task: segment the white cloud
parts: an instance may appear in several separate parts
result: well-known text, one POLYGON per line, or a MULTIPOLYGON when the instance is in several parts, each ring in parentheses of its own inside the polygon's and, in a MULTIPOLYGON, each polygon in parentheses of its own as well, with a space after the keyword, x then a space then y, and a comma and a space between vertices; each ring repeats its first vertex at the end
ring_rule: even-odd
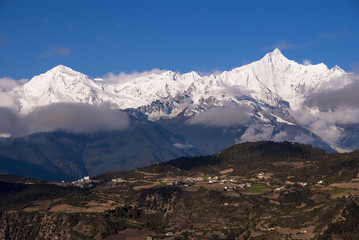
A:
POLYGON ((291 111, 291 114, 298 120, 300 124, 308 129, 320 137, 331 145, 335 146, 338 142, 342 136, 341 130, 337 126, 338 123, 345 124, 355 123, 359 122, 359 109, 352 109, 352 111, 347 108, 341 108, 336 111, 332 112, 322 112, 318 111, 314 112, 311 112, 307 109, 304 108, 296 111, 291 111))
POLYGON ((293 134, 288 134, 288 132, 284 130, 277 132, 276 133, 276 129, 272 126, 250 125, 246 130, 239 140, 236 141, 239 142, 252 142, 266 140, 270 140, 278 142, 284 141, 297 142, 307 144, 311 144, 316 140, 312 137, 305 134, 294 135, 293 137, 293 134))
POLYGON ((173 146, 180 149, 189 149, 195 147, 193 145, 189 144, 174 143, 173 146))
POLYGON ((0 92, 0 107, 5 107, 13 109, 17 109, 20 104, 17 98, 10 92, 0 92))
POLYGON ((207 126, 226 127, 238 125, 247 125, 251 120, 250 113, 254 112, 250 107, 246 105, 236 104, 228 104, 222 107, 212 108, 204 112, 202 112, 187 120, 187 124, 202 124, 207 126))
POLYGON ((250 125, 241 137, 240 140, 242 142, 251 142, 265 140, 269 140, 273 137, 272 136, 274 130, 275 129, 271 126, 264 127, 266 126, 260 127, 262 126, 250 125))
POLYGON ((304 59, 302 64, 306 66, 311 65, 312 65, 311 61, 306 59, 304 59))
POLYGON ((290 49, 292 49, 298 47, 294 44, 286 42, 288 41, 283 40, 281 41, 276 43, 268 47, 263 48, 263 51, 272 51, 277 48, 281 50, 290 49))
POLYGON ((343 107, 359 108, 359 78, 356 76, 351 76, 351 79, 345 78, 341 78, 335 79, 330 82, 331 88, 322 89, 327 86, 323 86, 321 91, 312 94, 306 101, 307 104, 311 106, 317 106, 321 108, 326 108, 332 111, 336 110, 343 107))
POLYGON ((12 90, 15 90, 20 87, 24 84, 28 82, 30 80, 26 79, 14 80, 14 79, 7 77, 2 77, 4 78, 0 78, 0 107, 8 107, 12 109, 17 109, 19 105, 19 103, 18 99, 12 90))
POLYGON ((275 134, 272 138, 272 140, 278 142, 286 140, 289 141, 288 139, 290 139, 287 132, 285 131, 280 131, 279 133, 275 134))
POLYGON ((159 74, 165 72, 165 70, 153 69, 153 70, 141 72, 126 73, 122 72, 118 74, 110 73, 108 73, 104 76, 101 78, 103 79, 105 83, 115 83, 120 84, 128 82, 130 82, 135 79, 141 77, 146 77, 152 74, 159 74))
POLYGON ((357 63, 353 65, 351 71, 356 74, 359 74, 359 63, 357 63))
POLYGON ((69 48, 64 47, 52 46, 46 51, 41 54, 42 57, 46 57, 63 56, 70 56, 72 54, 72 50, 69 48))
POLYGON ((17 87, 21 86, 29 81, 28 79, 23 79, 17 80, 7 77, 2 77, 4 78, 0 78, 0 90, 2 91, 6 91, 11 90, 17 87))
POLYGON ((213 75, 216 76, 224 72, 220 70, 212 70, 214 71, 204 72, 198 72, 200 71, 196 72, 201 76, 209 76, 213 75))

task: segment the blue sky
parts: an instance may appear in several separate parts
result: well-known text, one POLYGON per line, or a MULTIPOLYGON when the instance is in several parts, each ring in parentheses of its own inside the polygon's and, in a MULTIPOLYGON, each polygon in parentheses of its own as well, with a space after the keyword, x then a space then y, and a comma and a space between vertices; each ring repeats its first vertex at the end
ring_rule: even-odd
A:
POLYGON ((62 64, 94 77, 101 77, 110 72, 114 73, 152 70, 154 68, 165 69, 182 72, 194 71, 207 72, 228 70, 259 59, 276 47, 280 48, 285 56, 298 62, 309 60, 314 64, 322 62, 331 67, 338 65, 347 71, 352 71, 359 62, 359 0, 314 0, 288 1, 250 0, 246 1, 214 0, 119 0, 115 1, 71 0, 52 0, 34 1, 0 0, 0 77, 10 77, 15 79, 28 78, 44 72, 57 65, 62 64))

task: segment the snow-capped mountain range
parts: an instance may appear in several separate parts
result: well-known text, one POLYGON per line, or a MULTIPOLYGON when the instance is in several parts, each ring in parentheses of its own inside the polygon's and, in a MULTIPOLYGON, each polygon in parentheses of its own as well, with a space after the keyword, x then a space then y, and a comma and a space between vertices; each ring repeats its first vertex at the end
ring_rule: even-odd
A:
POLYGON ((39 107, 60 102, 97 104, 107 102, 115 104, 119 109, 138 108, 148 106, 157 101, 173 104, 173 108, 166 111, 159 109, 146 113, 151 120, 157 120, 161 118, 172 118, 185 111, 188 116, 202 110, 206 111, 207 107, 220 106, 229 101, 240 102, 243 96, 250 96, 262 104, 266 104, 272 107, 276 107, 284 101, 288 102, 293 109, 299 108, 308 95, 332 80, 348 74, 337 66, 331 69, 323 64, 305 66, 290 60, 283 56, 278 48, 267 54, 260 60, 244 66, 229 71, 225 71, 217 75, 202 76, 196 72, 182 74, 170 71, 154 72, 147 75, 138 77, 129 82, 119 83, 98 81, 84 74, 75 71, 67 67, 60 65, 32 79, 16 92, 20 102, 19 111, 23 113, 28 113, 39 107))
MULTIPOLYGON (((128 81, 104 81, 92 78, 86 75, 61 65, 33 78, 27 83, 13 90, 10 94, 17 99, 18 104, 16 108, 20 115, 26 115, 42 107, 57 103, 84 103, 94 105, 105 103, 111 103, 111 108, 125 110, 134 114, 140 114, 152 121, 179 118, 190 119, 187 123, 193 123, 226 127, 232 124, 242 125, 248 130, 254 127, 255 131, 251 134, 263 134, 263 128, 273 127, 269 139, 282 140, 299 140, 295 136, 291 136, 287 131, 284 135, 274 129, 283 125, 300 127, 309 131, 309 135, 314 133, 334 148, 339 149, 336 140, 327 141, 321 131, 302 122, 298 116, 300 110, 305 109, 307 113, 314 114, 319 111, 317 106, 307 106, 306 102, 313 94, 336 87, 343 87, 351 83, 351 73, 347 73, 337 66, 330 69, 323 63, 315 65, 303 65, 286 58, 279 49, 275 49, 259 60, 250 64, 217 74, 203 75, 196 72, 191 72, 183 74, 171 71, 155 71, 140 75, 128 81), (227 115, 220 111, 221 117, 241 118, 241 113, 233 116, 234 111, 243 111, 243 115, 248 115, 248 119, 223 123, 209 120, 212 114, 202 115, 215 109, 227 109, 231 114, 227 115)), ((342 130, 334 124, 335 131, 339 132, 342 130)), ((250 140, 243 137, 237 141, 250 140)))

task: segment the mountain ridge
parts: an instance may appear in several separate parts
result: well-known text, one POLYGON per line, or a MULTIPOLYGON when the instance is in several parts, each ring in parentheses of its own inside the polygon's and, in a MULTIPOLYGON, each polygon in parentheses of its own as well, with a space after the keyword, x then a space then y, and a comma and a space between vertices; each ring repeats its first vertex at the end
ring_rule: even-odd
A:
MULTIPOLYGON (((11 92, 19 104, 16 108, 21 116, 25 116, 42 108, 60 103, 77 104, 84 104, 96 106, 106 103, 114 110, 118 109, 123 110, 131 115, 157 122, 165 120, 179 119, 181 124, 180 129, 190 125, 212 128, 220 126, 225 131, 240 132, 244 135, 233 134, 230 144, 238 142, 258 140, 297 141, 305 143, 314 143, 313 136, 318 136, 324 143, 339 151, 343 149, 353 150, 359 146, 351 144, 349 149, 344 143, 343 138, 350 135, 336 123, 329 122, 329 127, 319 128, 315 121, 322 116, 315 115, 323 110, 317 106, 309 106, 306 102, 314 94, 326 90, 348 85, 351 81, 350 75, 337 66, 330 69, 323 63, 312 65, 303 65, 286 58, 279 49, 275 49, 259 60, 246 65, 216 74, 202 75, 194 71, 182 74, 177 72, 156 70, 113 79, 100 81, 61 65, 54 68, 41 75, 36 76, 23 86, 11 92), (328 138, 328 129, 334 131, 335 137, 328 138), (289 130, 294 126, 298 127, 298 131, 289 130)), ((189 137, 188 144, 195 144, 189 137)))
MULTIPOLYGON (((224 91, 226 87, 237 88, 247 91, 255 91, 254 97, 265 102, 269 100, 263 97, 258 93, 273 94, 286 101, 290 101, 289 97, 293 98, 293 92, 287 92, 291 84, 295 89, 294 93, 307 92, 317 86, 323 79, 327 80, 332 78, 331 74, 338 75, 346 73, 336 66, 329 70, 324 64, 306 66, 287 59, 278 48, 272 52, 267 54, 261 60, 215 75, 201 76, 195 71, 182 74, 170 71, 163 71, 137 77, 129 82, 113 84, 93 81, 94 79, 62 65, 57 66, 43 74, 36 76, 23 86, 23 94, 20 98, 22 111, 28 112, 37 107, 57 102, 77 102, 93 104, 109 101, 118 105, 119 109, 133 108, 148 105, 157 100, 162 100, 166 98, 175 98, 179 96, 186 98, 189 94, 194 104, 199 104, 201 98, 205 98, 209 95, 215 96, 216 92, 225 93, 227 97, 218 98, 219 101, 235 100, 235 95, 224 91), (35 102, 32 107, 27 98, 41 97, 42 102, 35 102), (292 74, 299 71, 296 75, 304 75, 298 81, 298 76, 290 78, 282 74, 292 74), (72 98, 68 95, 62 96, 65 90, 73 94, 72 98), (79 89, 74 88, 76 83, 79 89), (60 91, 53 92, 54 88, 60 91)), ((160 114, 160 117, 174 117, 160 114)))

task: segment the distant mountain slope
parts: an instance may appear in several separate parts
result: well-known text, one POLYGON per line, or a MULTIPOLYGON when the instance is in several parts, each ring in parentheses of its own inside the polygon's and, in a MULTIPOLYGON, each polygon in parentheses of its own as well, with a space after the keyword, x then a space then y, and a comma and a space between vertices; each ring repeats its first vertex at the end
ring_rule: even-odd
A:
POLYGON ((318 136, 299 125, 291 125, 284 123, 276 123, 275 121, 268 123, 256 123, 255 120, 248 126, 235 125, 226 127, 220 126, 211 126, 200 124, 190 124, 185 120, 181 120, 176 122, 164 121, 160 121, 161 125, 165 128, 174 133, 185 137, 187 142, 196 147, 202 155, 213 154, 237 143, 245 141, 257 141, 274 138, 277 141, 281 141, 285 140, 295 142, 300 141, 300 137, 310 139, 311 144, 316 147, 326 150, 328 152, 335 152, 335 150, 318 136), (285 133, 285 137, 280 135, 285 133), (264 132, 268 132, 265 135, 264 132))
POLYGON ((172 134, 158 125, 154 123, 144 120, 141 121, 133 119, 129 129, 121 131, 105 132, 101 132, 90 134, 77 134, 62 132, 39 133, 20 138, 1 139, 0 144, 0 173, 15 174, 52 181, 67 180, 73 180, 88 175, 92 176, 110 171, 132 169, 171 159, 182 156, 199 155, 198 151, 194 147, 185 149, 176 147, 183 145, 182 139, 177 136, 172 134))
MULTIPOLYGON (((291 181, 316 183, 320 180, 330 183, 337 181, 347 181, 356 177, 359 170, 359 151, 355 151, 348 153, 327 153, 323 150, 312 146, 304 144, 285 142, 261 141, 259 142, 251 142, 236 144, 215 154, 211 155, 196 157, 184 157, 143 168, 142 170, 146 172, 162 174, 164 173, 168 174, 173 172, 173 174, 192 175, 200 174, 209 175, 218 175, 222 170, 231 169, 231 175, 236 176, 237 175, 249 178, 254 176, 252 175, 259 172, 276 173, 275 178, 286 181, 288 176, 291 176, 291 181)), ((117 173, 109 173, 113 178, 117 173)))

